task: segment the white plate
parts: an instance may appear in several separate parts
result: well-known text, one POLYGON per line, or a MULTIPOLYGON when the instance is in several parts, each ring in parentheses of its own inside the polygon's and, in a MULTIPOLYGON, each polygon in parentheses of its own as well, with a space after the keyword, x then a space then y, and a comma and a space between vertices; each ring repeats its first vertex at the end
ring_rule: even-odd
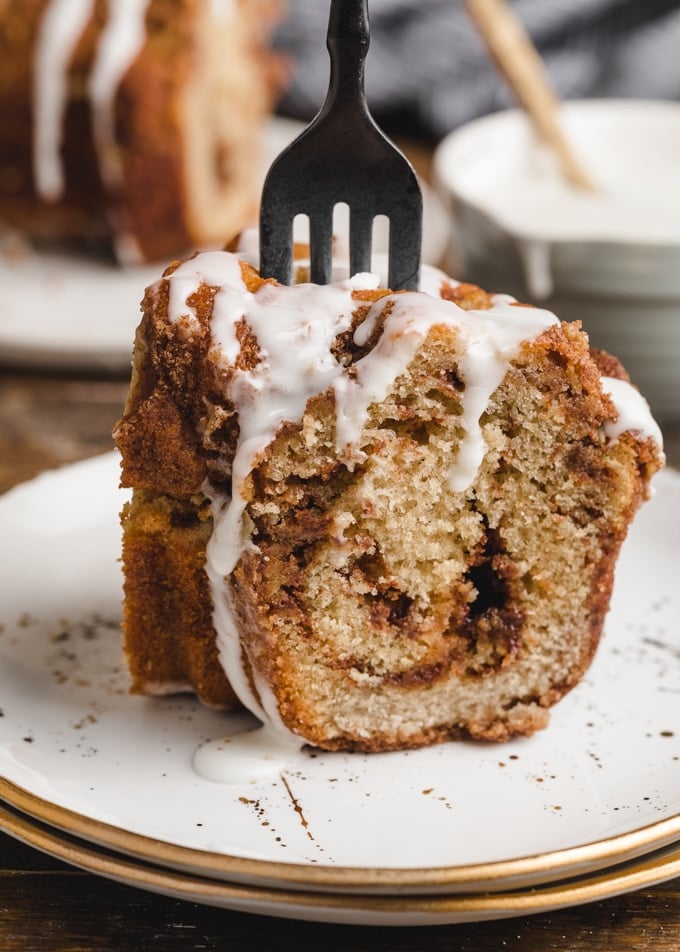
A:
MULTIPOLYGON (((145 287, 158 279, 164 270, 163 263, 124 268, 91 255, 81 256, 56 248, 52 251, 0 254, 0 359, 4 364, 120 371, 129 370, 134 333, 140 318, 140 303, 145 287)), ((437 196, 423 183, 423 261, 437 265, 442 259, 448 239, 447 216, 437 196)), ((265 136, 262 177, 273 160, 305 127, 303 123, 277 118, 270 122, 265 136)), ((347 223, 340 220, 338 226, 340 237, 346 237, 347 223)), ((378 233, 376 250, 382 250, 378 233)))
POLYGON ((19 813, 0 806, 0 828, 21 841, 83 869, 121 883, 177 898, 242 912, 312 921, 381 926, 437 925, 483 921, 549 912, 563 908, 609 898, 666 881, 680 875, 680 846, 676 845, 657 850, 640 859, 618 865, 601 873, 579 877, 545 887, 486 894, 399 896, 350 895, 282 889, 270 889, 216 881, 154 866, 99 849, 35 821, 19 813))
POLYGON ((551 727, 533 737, 499 745, 452 742, 419 751, 378 755, 306 753, 302 767, 258 786, 228 787, 200 779, 191 760, 199 743, 234 731, 245 719, 206 710, 190 697, 151 699, 129 696, 119 640, 120 586, 118 510, 126 494, 116 490, 118 458, 110 454, 42 476, 0 498, 0 532, 4 555, 0 631, 0 795, 20 809, 75 834, 138 857, 233 882, 338 891, 420 893, 509 889, 601 868, 680 839, 680 609, 677 570, 680 554, 680 475, 669 470, 658 475, 655 498, 644 507, 624 548, 605 638, 588 678, 554 709, 551 727))

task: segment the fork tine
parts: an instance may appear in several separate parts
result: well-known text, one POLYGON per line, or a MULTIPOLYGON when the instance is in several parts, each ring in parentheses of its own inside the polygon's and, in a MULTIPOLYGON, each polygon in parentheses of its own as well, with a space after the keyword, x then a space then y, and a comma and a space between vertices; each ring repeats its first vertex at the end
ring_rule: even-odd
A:
POLYGON ((326 214, 320 213, 310 216, 309 226, 310 254, 310 276, 312 283, 321 284, 328 284, 332 278, 332 234, 333 230, 332 213, 331 207, 326 214))
POLYGON ((349 238, 350 250, 350 275, 370 271, 371 263, 373 215, 362 208, 350 207, 350 234, 349 238))
POLYGON ((422 240, 422 218, 414 213, 413 209, 407 206, 403 206, 391 213, 389 225, 389 267, 388 284, 391 289, 418 290, 420 262, 420 248, 422 240))
POLYGON ((263 276, 273 277, 281 283, 290 285, 293 273, 293 220, 277 200, 277 196, 273 187, 269 196, 263 192, 259 227, 260 249, 260 264, 263 276))

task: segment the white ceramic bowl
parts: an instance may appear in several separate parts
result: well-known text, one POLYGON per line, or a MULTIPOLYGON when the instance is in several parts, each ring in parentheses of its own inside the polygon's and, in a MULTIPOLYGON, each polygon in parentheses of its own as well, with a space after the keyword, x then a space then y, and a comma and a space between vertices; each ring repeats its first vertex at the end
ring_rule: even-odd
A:
POLYGON ((434 165, 436 185, 452 211, 452 271, 459 277, 549 308, 564 320, 581 320, 593 344, 618 356, 661 420, 680 420, 680 105, 668 102, 619 100, 583 100, 562 106, 563 128, 597 186, 592 194, 567 185, 559 174, 554 157, 538 139, 521 110, 501 112, 469 123, 444 139, 436 151, 434 165))

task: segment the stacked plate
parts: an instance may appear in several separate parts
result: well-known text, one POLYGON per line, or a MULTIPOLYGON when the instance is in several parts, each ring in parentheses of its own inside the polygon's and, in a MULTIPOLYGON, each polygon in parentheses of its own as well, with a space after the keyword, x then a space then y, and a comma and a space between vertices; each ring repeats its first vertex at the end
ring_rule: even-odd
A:
POLYGON ((615 895, 680 875, 680 609, 676 580, 680 549, 680 475, 669 470, 658 475, 655 496, 643 509, 622 552, 605 638, 587 678, 554 711, 549 730, 505 745, 446 744, 419 751, 368 756, 304 751, 296 767, 257 785, 225 786, 202 779, 193 768, 193 755, 202 743, 248 727, 248 718, 207 711, 189 697, 149 699, 129 696, 118 631, 121 594, 118 513, 125 497, 118 489, 118 458, 111 454, 39 477, 0 498, 0 533, 6 554, 0 617, 0 828, 38 848, 103 876, 180 898, 261 914, 347 923, 438 924, 478 920, 545 911, 615 895))

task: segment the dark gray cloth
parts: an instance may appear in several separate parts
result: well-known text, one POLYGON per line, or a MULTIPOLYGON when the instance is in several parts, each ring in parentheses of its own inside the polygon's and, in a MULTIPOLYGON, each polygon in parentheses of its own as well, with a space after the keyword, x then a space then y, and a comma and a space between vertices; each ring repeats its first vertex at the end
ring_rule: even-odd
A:
MULTIPOLYGON (((375 118, 390 130, 423 135, 436 140, 466 120, 513 105, 514 100, 494 68, 460 0, 369 0, 371 44, 366 66, 366 87, 368 101, 375 118)), ((680 99, 680 4, 671 0, 515 0, 511 5, 530 33, 544 59, 552 82, 560 98, 609 97, 680 99)), ((275 45, 290 52, 295 63, 292 85, 280 105, 281 113, 310 119, 322 103, 328 79, 328 57, 325 41, 329 4, 323 0, 288 0, 289 15, 276 34, 275 45)))

